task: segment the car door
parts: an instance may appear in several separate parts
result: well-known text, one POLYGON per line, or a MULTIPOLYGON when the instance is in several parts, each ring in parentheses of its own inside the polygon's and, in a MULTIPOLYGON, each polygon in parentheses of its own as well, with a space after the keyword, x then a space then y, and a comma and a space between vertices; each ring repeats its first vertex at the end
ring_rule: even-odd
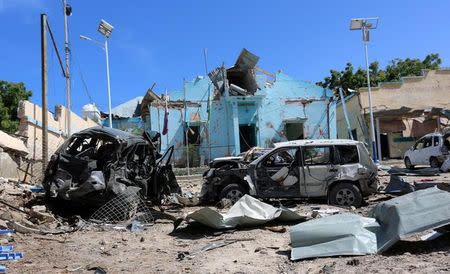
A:
POLYGON ((443 145, 442 143, 443 141, 441 137, 442 136, 436 135, 432 137, 433 141, 432 147, 431 156, 438 157, 442 155, 443 154, 443 150, 441 149, 443 145))
POLYGON ((433 147, 432 142, 433 144, 433 140, 432 136, 425 136, 424 138, 423 147, 418 153, 419 164, 422 165, 429 165, 430 161, 429 160, 432 155, 433 157, 433 147))
POLYGON ((338 170, 334 165, 333 146, 305 146, 302 148, 303 162, 303 167, 301 173, 301 180, 304 184, 302 187, 302 195, 308 197, 320 197, 326 195, 326 188, 329 180, 334 177, 338 170))
POLYGON ((422 164, 421 157, 423 146, 424 146, 425 138, 421 138, 415 143, 411 151, 410 150, 410 155, 409 157, 412 165, 417 165, 422 164))
POLYGON ((256 167, 256 186, 257 196, 263 198, 291 198, 300 197, 300 179, 299 177, 300 159, 299 147, 284 147, 276 149, 267 155, 260 161, 256 167))

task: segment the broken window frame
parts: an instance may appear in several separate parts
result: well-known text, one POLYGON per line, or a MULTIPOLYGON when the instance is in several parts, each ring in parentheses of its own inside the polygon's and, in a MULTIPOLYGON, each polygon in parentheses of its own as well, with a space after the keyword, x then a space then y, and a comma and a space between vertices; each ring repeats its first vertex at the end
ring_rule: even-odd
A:
POLYGON ((353 164, 357 164, 360 162, 358 149, 357 146, 353 145, 336 145, 335 148, 335 153, 337 160, 336 162, 341 165, 353 164), (340 150, 343 149, 346 148, 350 148, 355 151, 351 152, 354 153, 352 159, 346 161, 343 159, 345 159, 343 155, 344 153, 340 150))
MULTIPOLYGON (((331 165, 335 163, 336 163, 336 159, 335 159, 333 146, 322 145, 318 145, 316 146, 303 146, 302 149, 302 153, 303 165, 306 166, 310 166, 327 165, 331 165), (326 162, 314 162, 308 163, 307 160, 307 150, 310 149, 316 149, 318 148, 328 148, 328 161, 326 162)), ((313 160, 313 159, 311 156, 311 160, 313 160)), ((317 155, 314 157, 317 158, 317 155)))

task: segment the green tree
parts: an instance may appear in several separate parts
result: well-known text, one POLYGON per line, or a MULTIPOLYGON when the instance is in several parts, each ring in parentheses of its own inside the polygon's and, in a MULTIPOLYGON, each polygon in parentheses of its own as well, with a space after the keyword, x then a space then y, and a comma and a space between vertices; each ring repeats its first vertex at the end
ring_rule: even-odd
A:
POLYGON ((386 81, 399 81, 401 77, 410 76, 420 76, 423 69, 436 69, 440 68, 442 61, 438 54, 428 54, 422 61, 419 59, 413 59, 407 58, 404 60, 398 58, 391 61, 389 65, 386 68, 386 81))
MULTIPOLYGON (((380 69, 378 61, 373 62, 369 65, 370 81, 371 86, 376 86, 381 82, 399 81, 401 77, 410 76, 421 76, 423 69, 439 69, 442 61, 438 54, 432 53, 434 54, 428 54, 423 60, 417 59, 412 59, 408 58, 404 60, 397 58, 389 62, 385 69, 380 69)), ((355 71, 353 66, 351 63, 347 63, 344 69, 340 71, 332 69, 329 76, 325 77, 323 81, 316 83, 321 86, 336 91, 338 87, 342 87, 346 93, 348 89, 356 89, 367 86, 366 70, 360 67, 355 71)))
POLYGON ((20 100, 27 100, 32 94, 32 92, 27 90, 24 83, 16 83, 0 80, 0 130, 7 131, 5 132, 13 133, 17 130, 19 123, 17 115, 17 111, 18 105, 20 100))

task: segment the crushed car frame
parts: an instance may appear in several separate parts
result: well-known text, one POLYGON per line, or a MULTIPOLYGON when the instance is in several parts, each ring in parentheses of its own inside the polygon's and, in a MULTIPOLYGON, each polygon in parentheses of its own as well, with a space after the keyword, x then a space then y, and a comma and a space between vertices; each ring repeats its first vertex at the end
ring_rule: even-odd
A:
POLYGON ((247 165, 241 165, 237 168, 212 168, 205 173, 201 196, 203 202, 217 201, 226 198, 235 202, 246 193, 259 198, 285 198, 289 199, 314 197, 321 198, 327 198, 331 204, 360 207, 364 197, 378 190, 377 168, 362 142, 347 140, 298 140, 274 144, 275 147, 247 165))
POLYGON ((51 158, 46 170, 43 185, 49 197, 75 202, 81 205, 101 205, 116 195, 138 193, 143 197, 157 204, 161 201, 162 196, 172 193, 181 193, 180 188, 177 183, 170 162, 174 147, 169 148, 162 157, 157 150, 159 133, 152 138, 147 132, 142 137, 130 134, 117 129, 100 127, 93 127, 74 134, 60 146, 51 158))

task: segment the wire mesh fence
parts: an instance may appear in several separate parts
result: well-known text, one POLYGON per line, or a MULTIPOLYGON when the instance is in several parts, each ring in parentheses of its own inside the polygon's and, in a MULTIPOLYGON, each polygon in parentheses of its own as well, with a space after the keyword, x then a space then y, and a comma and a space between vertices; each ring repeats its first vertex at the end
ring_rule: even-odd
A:
POLYGON ((143 199, 136 193, 130 193, 128 194, 121 194, 110 200, 96 211, 90 218, 90 221, 94 223, 111 224, 115 224, 126 223, 134 221, 138 221, 143 224, 149 224, 153 223, 155 219, 150 210, 143 199))

